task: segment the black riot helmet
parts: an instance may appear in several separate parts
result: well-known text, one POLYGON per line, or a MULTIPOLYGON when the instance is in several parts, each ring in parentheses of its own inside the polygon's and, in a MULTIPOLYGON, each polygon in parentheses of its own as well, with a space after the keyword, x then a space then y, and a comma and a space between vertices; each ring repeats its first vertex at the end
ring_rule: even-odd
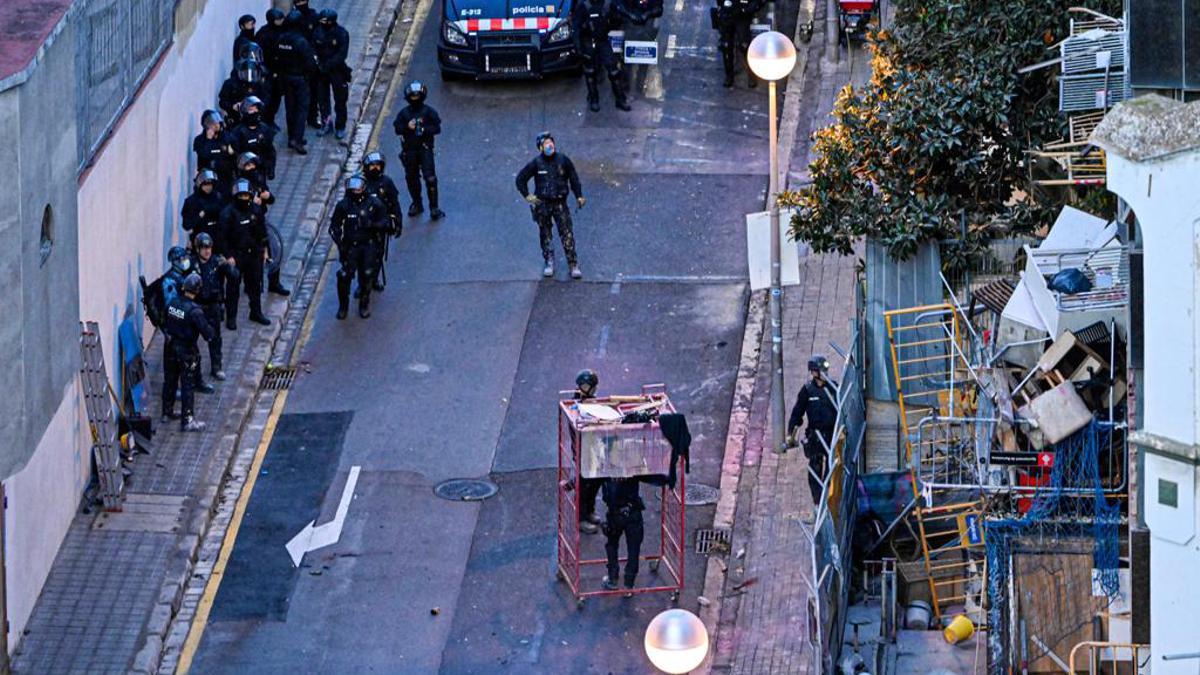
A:
POLYGON ((810 373, 818 373, 823 376, 827 374, 830 366, 829 362, 824 355, 813 354, 808 361, 808 369, 810 373))
POLYGON ((248 30, 252 31, 256 22, 256 18, 253 15, 247 14, 239 16, 238 23, 239 30, 243 31, 248 30))
POLYGON ((246 42, 240 47, 238 56, 239 60, 250 60, 261 64, 265 62, 265 57, 261 46, 254 42, 246 42))
POLYGON ((365 196, 366 184, 364 177, 360 174, 354 174, 347 178, 345 182, 345 191, 347 196, 353 199, 360 199, 365 196))
POLYGON ((212 248, 214 244, 212 236, 206 232, 202 232, 197 234, 194 241, 197 249, 212 248))
POLYGON ((237 62, 237 76, 240 81, 251 84, 262 82, 262 76, 260 62, 254 60, 249 58, 243 58, 237 62))
POLYGON ((233 195, 237 201, 248 203, 253 197, 253 190, 250 181, 244 178, 240 178, 234 182, 233 195))
POLYGON ((331 8, 321 9, 318 15, 318 19, 321 23, 329 25, 337 25, 338 15, 336 10, 331 8))
POLYGON ((237 161, 237 167, 240 172, 250 171, 258 168, 259 162, 259 156, 253 152, 247 151, 239 154, 237 161))
POLYGON ((386 167, 386 161, 382 153, 377 151, 372 151, 365 156, 362 163, 363 167, 365 173, 376 176, 381 175, 386 167))
POLYGON ((251 95, 246 97, 241 103, 240 111, 242 115, 248 117, 261 113, 263 102, 259 97, 251 95))
POLYGON ((202 280, 200 275, 192 271, 184 280, 181 286, 182 293, 197 294, 200 292, 202 285, 202 280))
POLYGON ((303 15, 298 10, 294 9, 286 15, 284 29, 297 31, 301 30, 303 26, 303 15))
POLYGON ((582 395, 590 397, 594 395, 595 391, 598 386, 599 379, 597 373, 593 370, 589 368, 580 371, 577 375, 575 381, 577 389, 582 395))
POLYGON ((207 128, 210 126, 215 125, 219 127, 224 125, 224 118, 220 111, 210 109, 203 112, 201 120, 203 128, 207 128))
POLYGON ((428 94, 428 89, 420 80, 415 80, 406 85, 404 92, 404 97, 409 103, 414 105, 423 103, 426 99, 428 94))
POLYGON ((266 12, 266 18, 269 23, 273 24, 277 24, 285 19, 285 14, 282 10, 273 7, 266 12))
POLYGON ((536 148, 541 151, 543 143, 547 140, 555 141, 553 135, 548 131, 543 131, 537 135, 535 142, 536 148))
POLYGON ((186 272, 190 269, 190 261, 186 249, 181 246, 175 246, 168 250, 168 261, 173 269, 181 273, 186 272))
POLYGON ((216 173, 209 169, 202 169, 197 174, 194 181, 194 184, 197 189, 201 188, 205 184, 215 185, 218 179, 216 173))

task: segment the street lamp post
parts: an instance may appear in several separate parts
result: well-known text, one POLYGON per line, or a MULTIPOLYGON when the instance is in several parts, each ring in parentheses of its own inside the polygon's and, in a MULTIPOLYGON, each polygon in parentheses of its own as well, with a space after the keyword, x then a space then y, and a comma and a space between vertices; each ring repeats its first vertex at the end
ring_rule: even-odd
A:
POLYGON ((795 47, 785 35, 770 30, 755 37, 748 48, 747 59, 749 66, 756 76, 769 82, 769 195, 771 285, 769 303, 771 330, 771 355, 772 389, 771 405, 773 450, 777 452, 785 452, 783 370, 780 245, 780 214, 777 201, 779 184, 776 82, 788 76, 794 67, 796 59, 795 47))
POLYGON ((659 613, 648 625, 644 640, 646 654, 656 668, 663 672, 671 674, 681 674, 690 672, 702 663, 708 652, 709 642, 707 630, 703 623, 695 614, 683 609, 672 609, 659 613))

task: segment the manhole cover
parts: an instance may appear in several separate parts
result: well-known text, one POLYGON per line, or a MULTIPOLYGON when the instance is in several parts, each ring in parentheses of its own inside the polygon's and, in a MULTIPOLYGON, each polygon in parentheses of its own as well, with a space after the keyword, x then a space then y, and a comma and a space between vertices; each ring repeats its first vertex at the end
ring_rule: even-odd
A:
POLYGON ((686 485, 684 499, 686 505, 705 505, 714 504, 718 501, 719 493, 719 489, 711 486, 695 483, 690 483, 686 485))
POLYGON ((725 554, 729 552, 731 544, 731 532, 727 529, 696 529, 694 535, 694 540, 696 553, 703 554, 711 552, 725 554))
POLYGON ((434 489, 435 494, 441 498, 453 501, 480 501, 495 495, 500 488, 492 481, 476 479, 451 479, 438 484, 434 489))

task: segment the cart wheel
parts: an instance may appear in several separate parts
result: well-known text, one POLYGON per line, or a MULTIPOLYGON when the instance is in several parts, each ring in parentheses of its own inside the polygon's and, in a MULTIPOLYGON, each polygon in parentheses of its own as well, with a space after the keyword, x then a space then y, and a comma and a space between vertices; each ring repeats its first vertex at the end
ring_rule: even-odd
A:
POLYGON ((576 601, 577 610, 582 611, 584 607, 585 603, 585 598, 578 598, 576 601))
POLYGON ((566 580, 564 575, 561 569, 557 569, 555 574, 556 578, 559 582, 565 582, 566 580))
POLYGON ((670 596, 671 603, 674 605, 678 605, 679 595, 679 591, 673 591, 670 596))
POLYGON ((659 560, 653 560, 648 563, 649 570, 653 573, 657 573, 659 566, 659 560))

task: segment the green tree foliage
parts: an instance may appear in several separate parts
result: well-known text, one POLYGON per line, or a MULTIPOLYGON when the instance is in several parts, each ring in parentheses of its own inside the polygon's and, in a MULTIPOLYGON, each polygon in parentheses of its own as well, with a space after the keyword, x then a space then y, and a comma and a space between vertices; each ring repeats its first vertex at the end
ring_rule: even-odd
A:
MULTIPOLYGON (((923 241, 958 238, 963 216, 970 232, 957 254, 968 258, 998 232, 1029 232, 1050 220, 1050 208, 1022 195, 1029 183, 1025 151, 1063 136, 1063 121, 1058 112, 1053 67, 1022 75, 1016 70, 1057 55, 1046 47, 1067 36, 1069 0, 895 0, 895 20, 889 30, 875 33, 871 44, 873 76, 867 87, 843 89, 835 103, 830 125, 816 132, 810 186, 781 196, 781 203, 798 208, 789 228, 793 238, 808 242, 815 251, 850 254, 855 240, 866 235, 886 244, 895 258, 909 258, 923 241)), ((1119 0, 1103 0, 1094 10, 1119 13, 1119 0)))

